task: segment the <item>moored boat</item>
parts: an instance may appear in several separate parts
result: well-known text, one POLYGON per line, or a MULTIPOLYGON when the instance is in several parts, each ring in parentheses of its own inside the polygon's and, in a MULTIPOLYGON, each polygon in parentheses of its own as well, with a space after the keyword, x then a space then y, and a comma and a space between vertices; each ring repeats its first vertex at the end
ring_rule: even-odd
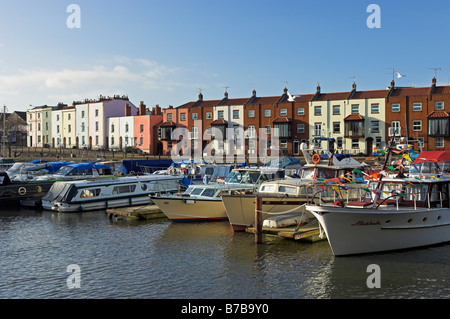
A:
POLYGON ((61 212, 74 212, 94 210, 150 204, 151 202, 149 195, 159 193, 174 193, 179 191, 182 178, 181 176, 173 176, 148 174, 148 175, 101 178, 86 180, 81 180, 58 182, 54 183, 46 195, 42 197, 42 205, 44 209, 61 212))
POLYGON ((204 221, 226 219, 228 218, 222 202, 222 195, 229 193, 254 193, 255 191, 263 181, 279 178, 283 177, 283 171, 278 169, 264 168, 241 168, 237 169, 233 169, 226 178, 224 183, 219 183, 191 185, 184 194, 180 194, 169 196, 151 196, 152 200, 171 221, 204 221))
MULTIPOLYGON (((377 182, 372 182, 366 190, 366 196, 364 201, 346 203, 309 204, 305 207, 318 219, 326 234, 333 254, 337 256, 379 252, 419 247, 442 243, 450 241, 450 180, 447 176, 450 167, 448 161, 439 163, 433 158, 426 158, 426 152, 422 152, 420 156, 413 163, 409 176, 403 178, 393 177, 387 177, 377 182)), ((450 160, 450 152, 447 155, 450 160)))
MULTIPOLYGON (((312 197, 318 184, 329 184, 338 185, 347 181, 342 176, 349 180, 357 177, 353 170, 361 164, 349 156, 336 156, 332 154, 325 160, 312 161, 312 157, 303 144, 302 149, 307 163, 300 170, 300 178, 281 179, 262 183, 258 191, 258 196, 262 197, 262 204, 263 220, 276 214, 298 212, 303 210, 302 206, 312 197)), ((224 194, 222 198, 230 223, 234 231, 245 231, 247 228, 255 225, 255 194, 224 194)), ((361 186, 357 184, 348 184, 349 192, 346 193, 346 199, 357 197, 361 186)), ((334 197, 334 192, 332 190, 323 196, 334 197)), ((312 214, 307 212, 308 218, 315 218, 312 214)))

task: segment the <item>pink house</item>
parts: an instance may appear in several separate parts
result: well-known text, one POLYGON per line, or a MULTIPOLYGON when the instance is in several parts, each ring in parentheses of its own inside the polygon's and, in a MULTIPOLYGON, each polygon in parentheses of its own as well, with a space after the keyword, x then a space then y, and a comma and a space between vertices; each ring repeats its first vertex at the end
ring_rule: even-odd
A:
POLYGON ((150 112, 146 107, 142 100, 139 105, 138 114, 134 118, 134 136, 136 143, 136 147, 141 150, 145 153, 152 154, 158 154, 158 126, 162 121, 163 117, 160 106, 156 105, 150 112))

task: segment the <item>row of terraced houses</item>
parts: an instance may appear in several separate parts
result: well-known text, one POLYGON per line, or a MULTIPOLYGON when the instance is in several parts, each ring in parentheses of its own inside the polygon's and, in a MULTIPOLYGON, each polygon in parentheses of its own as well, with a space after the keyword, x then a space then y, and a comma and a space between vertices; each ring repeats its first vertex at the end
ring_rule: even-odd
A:
POLYGON ((151 155, 177 153, 214 151, 217 155, 230 153, 250 155, 260 146, 271 152, 275 149, 281 155, 300 155, 301 142, 314 143, 323 150, 332 147, 329 141, 314 139, 318 137, 333 138, 335 142, 334 147, 339 153, 370 154, 374 148, 384 148, 387 142, 393 138, 398 142, 412 144, 416 150, 444 150, 450 146, 450 114, 446 111, 450 106, 450 86, 438 86, 434 77, 429 87, 397 87, 393 80, 386 89, 358 91, 355 82, 348 92, 323 93, 318 85, 315 93, 290 96, 286 87, 280 96, 257 96, 255 89, 250 97, 229 99, 227 91, 222 99, 205 100, 200 92, 197 100, 175 107, 170 106, 162 109, 157 105, 150 110, 142 101, 137 107, 124 96, 102 97, 96 100, 87 100, 70 105, 40 106, 27 111, 28 137, 28 147, 56 147, 122 150, 128 148, 136 148, 151 155), (265 135, 263 146, 258 138, 265 135))

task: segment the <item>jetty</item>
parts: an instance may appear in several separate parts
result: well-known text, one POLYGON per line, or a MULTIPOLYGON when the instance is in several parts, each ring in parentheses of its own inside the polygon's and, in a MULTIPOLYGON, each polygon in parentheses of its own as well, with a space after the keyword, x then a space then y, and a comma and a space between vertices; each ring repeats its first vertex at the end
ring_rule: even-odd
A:
POLYGON ((109 215, 109 219, 123 219, 144 220, 164 218, 167 218, 162 212, 160 208, 154 204, 150 204, 148 205, 136 206, 116 208, 112 209, 107 209, 106 211, 109 215))

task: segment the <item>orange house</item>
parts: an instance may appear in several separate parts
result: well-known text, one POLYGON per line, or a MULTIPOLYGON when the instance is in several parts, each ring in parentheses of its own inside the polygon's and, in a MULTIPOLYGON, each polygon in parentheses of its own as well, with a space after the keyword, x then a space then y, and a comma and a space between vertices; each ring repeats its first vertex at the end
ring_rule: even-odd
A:
POLYGON ((163 117, 161 111, 161 109, 158 105, 153 108, 151 113, 146 107, 141 100, 138 114, 134 118, 134 135, 136 142, 136 147, 145 153, 152 154, 158 154, 158 144, 157 125, 161 123, 163 117))

